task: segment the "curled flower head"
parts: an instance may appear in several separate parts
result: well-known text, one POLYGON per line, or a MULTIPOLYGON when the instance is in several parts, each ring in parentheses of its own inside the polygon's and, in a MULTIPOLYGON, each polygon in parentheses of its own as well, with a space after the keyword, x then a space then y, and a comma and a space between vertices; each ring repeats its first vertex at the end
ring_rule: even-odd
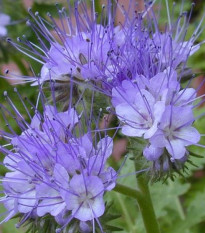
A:
POLYGON ((42 64, 40 75, 39 79, 33 78, 29 78, 33 85, 51 80, 67 82, 73 77, 77 83, 89 80, 96 81, 101 80, 108 66, 111 66, 111 54, 118 50, 118 48, 124 41, 124 34, 119 26, 114 25, 115 10, 112 9, 112 2, 108 0, 106 5, 102 6, 101 16, 98 16, 95 9, 95 2, 94 0, 89 8, 86 3, 82 1, 74 1, 74 7, 69 6, 69 14, 67 13, 65 8, 57 9, 61 20, 60 27, 53 18, 52 15, 48 13, 49 22, 39 16, 38 12, 33 13, 31 9, 29 10, 32 20, 27 21, 27 25, 30 26, 35 33, 40 42, 40 45, 36 45, 26 39, 26 37, 18 38, 18 41, 24 45, 17 44, 9 39, 8 41, 12 44, 19 50, 42 64), (47 47, 44 41, 49 45, 47 47))
MULTIPOLYGON (((188 58, 198 50, 203 42, 194 45, 202 30, 203 17, 190 39, 185 40, 188 29, 193 5, 190 13, 184 12, 182 7, 178 18, 174 19, 169 11, 168 1, 166 1, 168 18, 167 27, 162 28, 155 10, 157 6, 157 1, 150 2, 144 1, 143 11, 131 0, 127 10, 117 2, 115 3, 109 0, 102 7, 100 14, 96 13, 95 1, 92 2, 90 11, 85 2, 76 0, 73 7, 69 5, 69 15, 63 7, 63 9, 57 8, 60 18, 60 24, 57 23, 50 13, 48 15, 49 21, 42 18, 38 12, 34 13, 29 10, 32 19, 27 23, 35 33, 39 41, 39 46, 27 40, 25 36, 18 38, 18 44, 9 39, 8 41, 19 50, 33 59, 42 64, 42 66, 39 77, 24 77, 26 82, 30 82, 34 85, 41 84, 53 80, 63 86, 70 82, 71 78, 77 84, 88 86, 97 89, 111 97, 112 87, 121 86, 124 80, 130 80, 135 81, 143 77, 150 79, 159 74, 165 72, 168 68, 176 70, 185 69, 188 58), (121 22, 116 22, 118 14, 121 14, 122 18, 121 22)), ((16 81, 18 82, 18 77, 15 77, 16 81)), ((182 72, 182 77, 186 72, 182 72)))

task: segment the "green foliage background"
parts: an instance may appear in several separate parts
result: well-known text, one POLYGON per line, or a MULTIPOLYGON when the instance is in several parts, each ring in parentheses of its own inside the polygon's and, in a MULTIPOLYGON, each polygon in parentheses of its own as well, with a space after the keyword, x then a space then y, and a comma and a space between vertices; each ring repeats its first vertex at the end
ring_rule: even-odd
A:
MULTIPOLYGON (((189 171, 184 178, 176 177, 174 182, 170 180, 165 183, 159 182, 150 185, 150 188, 155 209, 160 225, 162 233, 205 233, 205 153, 204 149, 197 147, 192 147, 191 150, 203 158, 192 157, 192 161, 195 165, 188 164, 189 171)), ((144 233, 143 224, 136 201, 115 192, 109 192, 105 197, 108 202, 112 200, 113 204, 110 211, 114 213, 121 213, 121 217, 111 222, 113 226, 121 227, 125 230, 121 232, 134 233, 144 233)), ((13 24, 8 27, 8 36, 13 39, 24 34, 34 43, 38 43, 34 34, 26 25, 26 20, 29 18, 27 10, 24 5, 22 0, 1 0, 0 10, 11 16, 13 24)), ((1 38, 0 41, 0 69, 3 64, 7 64, 12 62, 16 64, 23 75, 27 75, 31 74, 30 66, 37 74, 40 70, 40 65, 17 51, 1 38)), ((189 60, 189 66, 198 74, 204 77, 205 69, 205 45, 189 60)), ((38 11, 41 15, 46 17, 48 11, 57 17, 57 12, 54 3, 56 1, 35 0, 32 7, 34 12, 38 11)), ((202 0, 197 0, 187 37, 190 37, 205 11, 205 2, 202 0)), ((27 96, 31 101, 35 101, 37 94, 37 90, 27 85, 19 85, 18 89, 22 96, 27 96)), ((24 229, 15 229, 15 219, 1 225, 0 232, 5 233, 11 233, 24 232, 24 229)), ((5 102, 2 91, 7 90, 14 99, 13 87, 5 80, 0 78, 0 101, 5 102)), ((135 187, 137 184, 134 175, 119 180, 120 183, 135 187)), ((128 159, 123 170, 123 175, 131 172, 135 170, 132 161, 128 159)), ((205 118, 196 121, 195 125, 201 133, 205 133, 205 118)), ((184 9, 190 12, 191 2, 190 0, 184 1, 184 9)), ((167 17, 165 10, 161 10, 160 22, 165 22, 167 17)), ((178 16, 181 0, 178 0, 174 16, 178 16)), ((199 42, 205 39, 205 29, 197 41, 199 42)), ((204 106, 196 110, 196 116, 205 110, 204 106)), ((165 0, 161 0, 161 7, 165 9, 165 0)), ((22 107, 17 101, 16 105, 21 111, 22 107)), ((6 170, 0 169, 0 175, 4 174, 6 170)), ((0 126, 2 128, 6 126, 1 121, 0 126)), ((4 211, 3 206, 0 206, 0 212, 4 211)), ((171 8, 173 1, 170 0, 169 3, 171 8)), ((58 1, 63 4, 67 1, 58 1)), ((205 144, 203 137, 201 143, 205 144)))

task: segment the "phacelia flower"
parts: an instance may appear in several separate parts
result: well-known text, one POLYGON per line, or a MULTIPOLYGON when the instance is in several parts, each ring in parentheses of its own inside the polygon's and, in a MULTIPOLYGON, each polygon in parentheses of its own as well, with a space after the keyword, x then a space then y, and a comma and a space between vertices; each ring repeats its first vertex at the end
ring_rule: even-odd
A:
POLYGON ((199 142, 200 138, 200 134, 192 125, 194 118, 193 113, 191 107, 179 107, 167 106, 165 110, 159 125, 156 133, 150 140, 152 146, 161 148, 165 147, 171 156, 172 160, 184 158, 186 151, 186 146, 193 145, 199 142))
MULTIPOLYGON (((136 76, 136 80, 132 81, 124 80, 121 86, 112 89, 112 103, 115 109, 116 114, 121 123, 122 133, 127 136, 136 137, 142 137, 147 141, 147 145, 144 149, 143 154, 147 160, 154 162, 156 170, 160 167, 159 162, 163 158, 164 164, 169 162, 173 163, 181 161, 182 165, 187 159, 189 153, 186 146, 195 145, 200 141, 200 133, 192 126, 195 119, 194 114, 193 116, 194 103, 196 99, 196 90, 188 87, 182 88, 176 71, 172 69, 168 68, 163 72, 161 72, 149 79, 143 76, 136 76), (167 160, 167 156, 170 158, 167 160)), ((168 171, 168 165, 163 168, 168 171)))
MULTIPOLYGON (((104 214, 105 208, 105 203, 103 197, 106 191, 110 191, 115 187, 117 176, 117 172, 111 167, 107 166, 106 162, 112 153, 113 147, 112 137, 106 136, 97 140, 97 132, 89 130, 85 133, 81 126, 82 113, 80 116, 74 108, 69 107, 67 111, 59 112, 55 106, 49 105, 43 105, 43 115, 36 109, 35 114, 31 119, 31 123, 26 122, 16 108, 13 108, 15 114, 10 113, 2 104, 1 109, 2 117, 8 112, 11 117, 15 118, 22 132, 19 136, 14 132, 9 123, 7 123, 11 133, 1 131, 1 135, 4 139, 9 141, 8 145, 1 145, 0 150, 6 155, 2 165, 9 169, 2 181, 3 188, 5 196, 0 199, 8 211, 7 216, 3 221, 7 221, 18 213, 22 216, 19 226, 27 220, 37 219, 48 214, 54 218, 56 226, 56 232, 60 232, 64 229, 67 228, 71 221, 76 220, 80 228, 81 222, 94 221, 104 214)), ((98 224, 102 227, 99 220, 97 220, 98 224)), ((10 98, 6 96, 10 103, 10 98)), ((15 105, 11 104, 12 108, 15 105)))
POLYGON ((48 16, 52 22, 50 22, 51 28, 48 28, 45 22, 37 12, 34 14, 30 9, 29 11, 34 23, 30 19, 27 23, 34 31, 41 42, 41 46, 35 45, 31 42, 26 40, 25 35, 23 39, 19 38, 18 39, 24 46, 15 43, 9 39, 7 40, 22 52, 42 64, 40 75, 38 79, 30 77, 30 81, 35 85, 51 80, 67 82, 73 77, 77 83, 89 80, 96 81, 101 80, 107 68, 112 66, 112 54, 118 51, 120 46, 124 43, 124 34, 120 27, 114 25, 114 10, 111 10, 112 4, 110 0, 108 0, 106 5, 102 5, 101 23, 98 23, 99 18, 95 11, 95 1, 92 1, 91 13, 88 13, 89 9, 85 2, 79 1, 74 1, 75 8, 69 7, 69 17, 67 14, 65 8, 58 10, 61 18, 61 26, 58 25, 49 13, 48 16), (46 39, 49 45, 48 48, 43 41, 46 39), (31 54, 26 46, 29 46, 32 51, 31 54), (108 17, 108 21, 104 22, 104 17, 108 17), (50 31, 54 28, 53 32, 50 31))
MULTIPOLYGON (((143 76, 148 80, 159 74, 164 72, 169 68, 173 70, 184 68, 186 67, 187 59, 197 51, 203 42, 199 44, 194 44, 201 32, 203 18, 189 40, 185 40, 188 29, 190 17, 188 13, 183 12, 183 6, 177 20, 171 17, 167 6, 168 26, 163 30, 155 13, 155 7, 157 7, 157 1, 148 3, 144 0, 144 8, 143 12, 134 7, 133 1, 129 2, 130 6, 128 11, 118 3, 114 4, 109 0, 102 7, 102 11, 100 16, 96 13, 95 6, 95 1, 92 1, 90 12, 85 2, 75 0, 74 7, 69 6, 69 16, 66 12, 65 8, 58 10, 61 21, 60 26, 49 13, 48 15, 49 22, 41 17, 38 12, 34 13, 30 10, 30 14, 33 20, 29 20, 28 24, 35 33, 41 45, 36 45, 32 42, 27 40, 25 36, 18 38, 18 44, 9 39, 8 41, 20 51, 42 64, 42 66, 39 77, 24 77, 26 81, 30 82, 34 85, 41 84, 50 80, 54 80, 62 85, 64 85, 72 79, 77 84, 88 84, 111 97, 113 87, 121 86, 124 80, 136 80, 136 77, 143 76), (119 12, 123 18, 121 23, 116 22, 116 17, 119 12)), ((14 78, 18 81, 18 77, 14 78)))
POLYGON ((115 60, 109 73, 110 75, 109 80, 106 84, 111 90, 111 98, 112 106, 116 115, 120 122, 122 134, 131 137, 142 137, 148 145, 144 147, 143 155, 147 160, 152 161, 156 170, 169 170, 169 163, 176 165, 177 163, 184 164, 188 157, 189 153, 187 147, 191 145, 197 145, 200 139, 200 133, 193 126, 195 119, 193 115, 194 103, 197 98, 197 90, 190 87, 190 81, 184 89, 181 84, 187 66, 188 58, 197 52, 203 42, 199 44, 194 44, 202 29, 203 17, 189 41, 184 39, 188 30, 189 22, 191 15, 184 13, 182 7, 179 18, 175 21, 170 15, 168 4, 167 9, 168 20, 167 25, 163 30, 155 15, 153 6, 146 7, 144 12, 140 13, 136 13, 137 17, 132 21, 133 27, 127 24, 125 36, 125 42, 123 47, 121 47, 119 58, 115 60))

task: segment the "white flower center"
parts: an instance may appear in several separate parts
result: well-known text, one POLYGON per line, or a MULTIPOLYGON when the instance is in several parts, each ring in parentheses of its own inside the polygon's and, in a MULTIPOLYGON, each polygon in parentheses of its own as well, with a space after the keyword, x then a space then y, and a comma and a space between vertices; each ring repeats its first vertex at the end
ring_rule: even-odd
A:
POLYGON ((166 127, 164 131, 165 135, 165 137, 169 138, 170 140, 173 139, 175 132, 173 128, 167 127, 166 127))
POLYGON ((89 208, 90 204, 91 206, 94 201, 95 200, 92 200, 93 196, 89 191, 86 195, 86 193, 82 193, 78 200, 80 205, 81 204, 83 203, 83 205, 89 208))

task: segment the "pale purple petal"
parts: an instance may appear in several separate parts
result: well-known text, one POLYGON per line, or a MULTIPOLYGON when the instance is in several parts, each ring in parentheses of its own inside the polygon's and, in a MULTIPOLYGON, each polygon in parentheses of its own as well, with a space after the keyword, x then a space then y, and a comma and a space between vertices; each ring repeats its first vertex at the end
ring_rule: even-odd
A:
POLYGON ((113 88, 112 91, 112 103, 114 107, 115 107, 120 104, 125 103, 131 104, 134 103, 136 92, 137 94, 138 90, 135 84, 134 85, 131 81, 125 80, 124 80, 121 87, 113 88))
POLYGON ((80 143, 85 150, 87 157, 89 158, 94 150, 94 148, 92 142, 92 136, 90 134, 86 134, 84 135, 79 139, 80 141, 80 143))
POLYGON ((147 130, 148 129, 135 128, 132 126, 125 125, 123 126, 122 127, 122 133, 127 136, 139 137, 143 137, 142 136, 147 130))
POLYGON ((50 213, 52 216, 56 216, 64 210, 66 206, 65 202, 60 198, 53 199, 49 199, 49 196, 46 200, 46 198, 40 202, 40 203, 37 208, 37 215, 40 217, 44 216, 46 213, 50 213))
POLYGON ((186 127, 182 128, 174 133, 174 136, 178 138, 179 139, 181 139, 185 146, 186 146, 198 143, 200 139, 200 137, 201 137, 199 132, 193 127, 189 126, 190 127, 186 127))
POLYGON ((184 157, 186 151, 183 141, 178 139, 175 139, 171 140, 168 144, 167 142, 166 148, 170 154, 175 159, 180 159, 184 157))
POLYGON ((105 162, 106 161, 108 157, 112 154, 113 148, 113 141, 111 137, 107 136, 108 137, 103 138, 98 142, 97 146, 97 150, 98 154, 104 158, 105 158, 105 162))
POLYGON ((4 158, 3 163, 5 167, 12 171, 13 171, 17 170, 14 168, 17 168, 17 164, 20 160, 19 155, 15 157, 11 154, 8 155, 4 158))
POLYGON ((2 13, 0 13, 0 26, 5 26, 9 24, 11 19, 10 20, 10 16, 6 14, 2 13))
POLYGON ((145 132, 144 137, 146 139, 150 138, 154 135, 158 128, 158 124, 160 123, 162 115, 163 115, 165 109, 165 105, 164 102, 160 101, 158 101, 154 106, 153 117, 154 115, 154 122, 151 128, 149 129, 145 132))
POLYGON ((68 173, 65 168, 61 165, 57 163, 57 165, 56 163, 54 169, 53 173, 53 177, 57 183, 57 184, 61 186, 61 184, 63 188, 68 188, 69 177, 68 173))
POLYGON ((31 190, 31 191, 23 193, 24 194, 19 195, 18 202, 18 208, 19 212, 23 213, 27 213, 31 211, 36 207, 37 201, 36 196, 36 192, 35 190, 31 190))
POLYGON ((173 106, 172 111, 171 108, 170 110, 171 115, 172 113, 172 124, 175 128, 180 127, 187 123, 191 125, 193 123, 194 119, 193 111, 191 106, 186 106, 188 107, 174 107, 173 106), (171 113, 171 112, 171 111, 173 112, 171 113))
POLYGON ((147 147, 143 150, 143 154, 146 159, 150 161, 156 161, 162 154, 164 150, 165 149, 154 147, 151 145, 147 147))
POLYGON ((180 105, 188 103, 191 103, 192 105, 192 101, 195 99, 196 95, 196 90, 192 88, 188 88, 181 90, 176 96, 176 105, 180 106, 180 105))
POLYGON ((5 27, 1 26, 0 27, 0 37, 3 37, 7 35, 7 29, 5 27))
POLYGON ((162 148, 166 146, 167 144, 167 139, 165 137, 164 133, 160 130, 159 130, 155 133, 156 134, 152 136, 149 140, 154 147, 157 147, 162 148))
POLYGON ((74 217, 82 221, 92 220, 93 218, 101 216, 104 212, 105 207, 103 199, 104 187, 104 186, 101 180, 96 176, 83 177, 82 175, 76 175, 71 179, 70 183, 70 187, 72 192, 66 194, 65 200, 67 208, 67 209, 72 210, 72 215, 73 213, 74 217))
POLYGON ((138 110, 135 110, 135 108, 128 104, 124 103, 123 104, 117 105, 115 111, 116 109, 116 113, 118 117, 121 121, 126 122, 136 123, 136 120, 139 118, 141 118, 139 114, 138 115, 138 110))
POLYGON ((54 189, 47 184, 43 183, 39 184, 37 184, 36 187, 36 195, 38 198, 42 198, 42 200, 45 196, 45 198, 48 197, 58 197, 59 195, 59 193, 54 189))
POLYGON ((73 210, 72 213, 75 217, 76 218, 82 221, 86 221, 91 220, 98 217, 102 216, 105 210, 105 206, 102 195, 98 197, 96 197, 90 204, 82 205, 79 210, 78 210, 76 214, 76 209, 73 210))

